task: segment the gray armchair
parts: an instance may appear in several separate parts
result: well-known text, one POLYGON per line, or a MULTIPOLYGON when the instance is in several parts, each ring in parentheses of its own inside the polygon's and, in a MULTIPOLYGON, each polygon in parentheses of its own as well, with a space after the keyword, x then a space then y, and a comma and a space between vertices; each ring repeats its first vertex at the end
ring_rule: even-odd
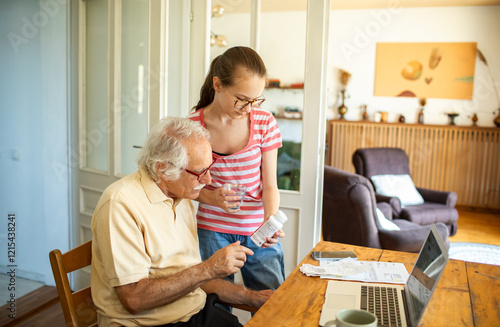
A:
MULTIPOLYGON (((369 180, 362 176, 331 167, 325 165, 323 204, 322 232, 324 240, 329 241, 392 250, 411 252, 418 252, 425 240, 430 229, 430 225, 424 226, 402 219, 393 219, 392 222, 398 226, 401 230, 388 230, 383 228, 377 219, 375 193, 369 180)), ((447 227, 441 223, 436 223, 439 232, 444 241, 449 245, 447 227)), ((388 203, 379 203, 378 207, 390 220, 392 208, 388 203)))
MULTIPOLYGON (((444 223, 448 228, 450 236, 456 235, 457 229, 458 213, 455 207, 457 200, 457 194, 453 192, 439 191, 416 187, 416 188, 424 200, 423 204, 402 207, 398 198, 394 197, 388 197, 377 194, 377 202, 387 202, 391 204, 393 211, 395 217, 408 220, 418 224, 425 225, 440 222, 444 223)), ((406 174, 410 175, 409 160, 407 155, 402 149, 396 148, 366 148, 358 149, 353 155, 352 160, 356 173, 361 175, 369 179, 374 175, 395 174, 393 175, 406 174)))

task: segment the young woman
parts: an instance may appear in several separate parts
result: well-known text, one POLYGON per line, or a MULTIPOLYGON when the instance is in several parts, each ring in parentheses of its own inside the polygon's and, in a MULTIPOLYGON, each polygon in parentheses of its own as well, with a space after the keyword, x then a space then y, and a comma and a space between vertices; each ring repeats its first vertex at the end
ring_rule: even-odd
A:
POLYGON ((199 207, 197 215, 199 240, 202 259, 208 258, 217 250, 238 240, 245 246, 253 250, 255 255, 250 256, 241 271, 245 286, 254 290, 275 289, 284 281, 284 259, 279 237, 284 237, 284 233, 281 229, 260 248, 251 241, 250 236, 262 223, 279 210, 279 193, 277 185, 277 149, 282 146, 281 135, 273 115, 259 107, 264 101, 263 92, 267 82, 267 70, 260 56, 249 47, 233 47, 214 59, 200 93, 200 99, 193 113, 187 117, 204 126, 210 132, 215 163, 210 170, 212 183, 204 188, 198 197, 199 207), (239 209, 230 209, 240 204, 239 198, 223 188, 225 183, 234 184, 245 184, 247 188, 239 209))

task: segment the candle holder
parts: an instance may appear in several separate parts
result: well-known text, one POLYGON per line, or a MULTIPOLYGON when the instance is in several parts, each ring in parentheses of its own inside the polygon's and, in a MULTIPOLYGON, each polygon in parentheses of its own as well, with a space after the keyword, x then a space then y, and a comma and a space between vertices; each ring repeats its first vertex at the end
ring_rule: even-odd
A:
POLYGON ((418 124, 423 124, 424 122, 424 108, 426 104, 426 98, 420 98, 419 101, 420 106, 421 106, 418 112, 417 121, 418 124))
POLYGON ((345 119, 344 116, 346 113, 348 108, 346 107, 344 103, 346 94, 345 95, 345 90, 341 90, 341 104, 338 108, 338 109, 340 116, 339 120, 343 120, 345 119))

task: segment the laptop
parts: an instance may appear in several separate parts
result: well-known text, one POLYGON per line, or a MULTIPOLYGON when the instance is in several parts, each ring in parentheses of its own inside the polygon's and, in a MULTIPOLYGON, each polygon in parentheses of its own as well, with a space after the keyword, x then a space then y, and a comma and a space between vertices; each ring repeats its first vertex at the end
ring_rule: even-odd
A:
POLYGON ((379 283, 372 283, 341 281, 333 280, 328 282, 324 303, 320 319, 320 326, 324 326, 326 322, 335 319, 337 312, 343 309, 361 309, 374 313, 378 319, 378 326, 389 326, 416 327, 421 319, 448 261, 448 251, 434 224, 433 224, 420 252, 410 275, 405 285, 398 285, 379 283))

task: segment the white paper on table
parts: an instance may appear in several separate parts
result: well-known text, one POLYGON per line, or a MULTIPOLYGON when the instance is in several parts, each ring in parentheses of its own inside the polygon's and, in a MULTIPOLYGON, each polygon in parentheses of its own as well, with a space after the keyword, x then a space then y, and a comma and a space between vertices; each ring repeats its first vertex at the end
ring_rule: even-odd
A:
POLYGON ((330 275, 347 276, 360 274, 368 269, 368 267, 362 265, 356 260, 352 258, 347 258, 339 260, 331 261, 325 260, 320 262, 320 266, 316 266, 308 264, 304 264, 300 269, 303 273, 309 276, 317 276, 330 275))
POLYGON ((409 276, 408 272, 403 263, 363 261, 355 260, 349 258, 333 262, 327 261, 320 261, 320 266, 315 266, 307 264, 303 264, 300 269, 305 274, 309 276, 319 276, 323 279, 330 279, 351 280, 369 282, 404 284, 409 276))

